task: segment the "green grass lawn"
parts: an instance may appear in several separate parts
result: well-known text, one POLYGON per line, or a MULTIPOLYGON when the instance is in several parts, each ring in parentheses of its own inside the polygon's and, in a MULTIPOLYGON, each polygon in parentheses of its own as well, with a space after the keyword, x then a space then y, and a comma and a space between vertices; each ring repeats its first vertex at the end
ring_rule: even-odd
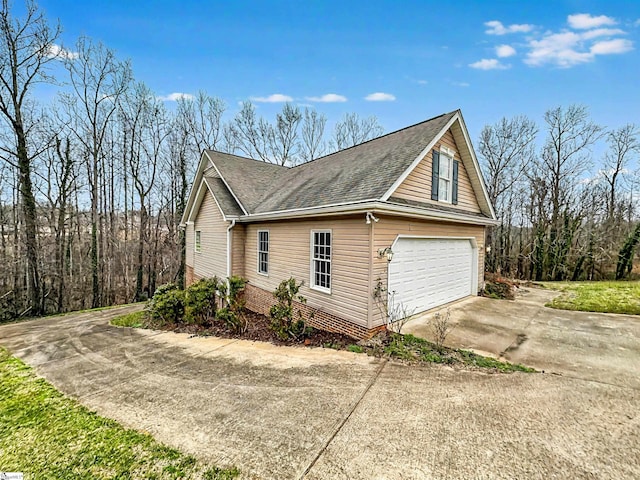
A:
POLYGON ((123 327, 142 328, 146 326, 146 312, 143 310, 140 311, 118 316, 113 318, 110 322, 111 325, 123 327))
POLYGON ((44 380, 36 376, 31 368, 0 347, 0 471, 16 471, 25 473, 25 480, 47 479, 231 479, 239 476, 236 469, 222 469, 203 464, 192 457, 156 442, 150 435, 124 428, 116 422, 99 416, 73 400, 66 397, 44 380))
POLYGON ((594 312, 615 313, 640 315, 640 281, 599 281, 597 282, 540 282, 544 287, 562 292, 559 296, 546 305, 553 308, 561 309, 594 312))

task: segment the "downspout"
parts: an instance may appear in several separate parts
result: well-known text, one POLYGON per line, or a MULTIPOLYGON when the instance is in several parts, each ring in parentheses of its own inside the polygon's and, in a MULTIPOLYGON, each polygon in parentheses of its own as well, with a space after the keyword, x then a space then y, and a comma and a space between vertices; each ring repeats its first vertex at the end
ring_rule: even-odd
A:
POLYGON ((232 233, 231 231, 234 227, 236 223, 236 219, 233 219, 227 229, 227 280, 232 274, 232 233))

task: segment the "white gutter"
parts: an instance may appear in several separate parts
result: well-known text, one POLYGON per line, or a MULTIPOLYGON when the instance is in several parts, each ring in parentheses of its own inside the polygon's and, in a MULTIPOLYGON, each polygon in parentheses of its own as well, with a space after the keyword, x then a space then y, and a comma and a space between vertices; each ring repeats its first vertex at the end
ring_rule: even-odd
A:
POLYGON ((231 231, 234 227, 236 223, 236 219, 232 219, 231 223, 227 229, 227 278, 231 277, 232 259, 232 235, 231 231))
POLYGON ((456 212, 444 212, 406 205, 392 204, 376 201, 368 201, 333 205, 329 206, 297 209, 244 216, 237 220, 242 223, 249 223, 255 221, 260 221, 295 218, 324 216, 340 214, 354 214, 370 212, 392 215, 401 215, 428 220, 445 221, 451 221, 479 225, 497 225, 498 221, 488 218, 483 218, 456 212))

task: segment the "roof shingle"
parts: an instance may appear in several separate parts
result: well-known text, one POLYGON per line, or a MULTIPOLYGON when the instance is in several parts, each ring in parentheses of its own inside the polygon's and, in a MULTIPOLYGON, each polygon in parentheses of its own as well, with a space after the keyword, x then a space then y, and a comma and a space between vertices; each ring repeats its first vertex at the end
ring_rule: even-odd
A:
POLYGON ((207 151, 208 156, 244 208, 251 214, 271 212, 380 199, 458 111, 454 111, 349 148, 292 168, 285 167, 214 151, 207 151))

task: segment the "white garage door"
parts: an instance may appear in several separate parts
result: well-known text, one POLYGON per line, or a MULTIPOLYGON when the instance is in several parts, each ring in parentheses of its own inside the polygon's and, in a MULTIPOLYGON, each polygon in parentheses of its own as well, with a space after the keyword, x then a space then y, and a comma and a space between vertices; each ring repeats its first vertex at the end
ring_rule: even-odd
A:
POLYGON ((445 239, 399 238, 393 248, 394 256, 389 265, 389 292, 395 292, 393 299, 396 306, 400 304, 412 313, 417 313, 475 293, 474 291, 476 283, 474 279, 475 272, 474 263, 475 259, 474 250, 470 241, 466 239, 445 239))

